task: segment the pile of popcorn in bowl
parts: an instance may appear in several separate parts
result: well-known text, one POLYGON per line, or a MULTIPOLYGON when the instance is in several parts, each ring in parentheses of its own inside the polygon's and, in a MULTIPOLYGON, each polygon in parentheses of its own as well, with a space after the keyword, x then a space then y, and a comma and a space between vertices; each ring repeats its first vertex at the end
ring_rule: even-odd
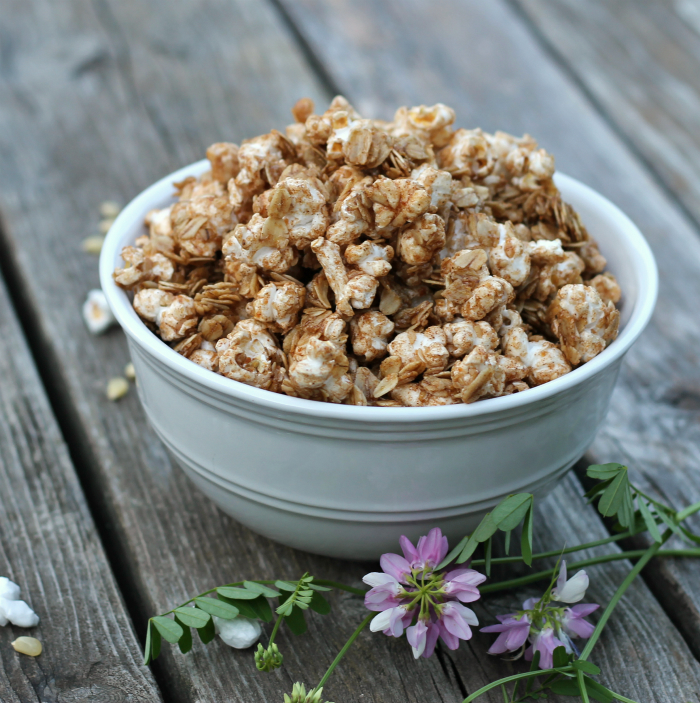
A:
POLYGON ((193 362, 238 382, 299 398, 352 405, 411 407, 466 403, 522 392, 560 377, 602 352, 618 336, 620 288, 575 210, 563 201, 553 181, 554 159, 530 137, 454 128, 455 112, 443 104, 398 109, 392 122, 363 119, 343 97, 336 97, 323 115, 316 115, 312 101, 302 98, 291 110, 297 123, 241 143, 215 143, 207 151, 211 172, 176 183, 177 203, 147 214, 147 233, 122 250, 124 265, 113 272, 117 284, 133 293, 133 308, 155 335, 193 362))

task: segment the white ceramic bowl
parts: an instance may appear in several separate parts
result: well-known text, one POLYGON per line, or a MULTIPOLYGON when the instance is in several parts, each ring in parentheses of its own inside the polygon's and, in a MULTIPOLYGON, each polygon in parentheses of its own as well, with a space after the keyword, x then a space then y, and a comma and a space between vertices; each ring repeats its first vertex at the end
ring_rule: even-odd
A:
POLYGON ((585 452, 605 418, 622 358, 650 320, 657 294, 657 270, 650 248, 633 222, 605 198, 574 179, 558 174, 555 181, 598 242, 623 290, 621 332, 616 340, 596 358, 562 378, 522 393, 466 405, 419 408, 380 408, 337 405, 297 399, 251 387, 205 370, 176 353, 151 333, 136 315, 125 292, 115 285, 111 272, 121 263, 120 250, 144 232, 143 217, 149 210, 172 203, 172 183, 206 171, 209 162, 203 160, 167 176, 136 197, 119 215, 107 237, 100 258, 101 285, 116 317, 126 333, 138 380, 139 394, 149 420, 162 441, 193 482, 224 511, 257 532, 296 548, 325 555, 354 559, 375 558, 385 551, 395 551, 400 534, 414 538, 438 525, 453 543, 476 525, 485 512, 510 493, 524 491, 543 495, 585 452))

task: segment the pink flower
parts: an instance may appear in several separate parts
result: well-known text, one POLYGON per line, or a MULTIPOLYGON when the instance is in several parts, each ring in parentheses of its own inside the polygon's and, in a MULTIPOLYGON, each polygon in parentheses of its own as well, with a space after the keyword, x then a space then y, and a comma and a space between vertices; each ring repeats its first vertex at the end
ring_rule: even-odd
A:
POLYGON ((433 571, 448 552, 448 543, 439 528, 434 528, 414 546, 404 535, 399 541, 405 557, 394 554, 383 554, 380 560, 383 573, 376 572, 365 575, 363 581, 372 587, 365 597, 365 605, 370 610, 380 612, 370 623, 371 631, 381 631, 388 636, 399 637, 405 632, 415 658, 431 656, 440 637, 450 649, 457 649, 460 640, 469 640, 472 636, 471 626, 478 626, 478 620, 473 611, 458 601, 473 602, 480 597, 477 586, 485 581, 485 576, 471 569, 456 569, 447 574, 433 571))
POLYGON ((521 615, 513 614, 498 616, 497 617, 502 624, 489 626, 481 629, 481 632, 496 632, 500 633, 498 637, 488 651, 489 654, 501 654, 507 652, 514 652, 520 649, 526 643, 530 630, 530 618, 526 612, 521 615))
POLYGON ((447 553, 448 549, 448 543, 447 538, 443 536, 439 528, 432 528, 427 536, 420 537, 415 548, 405 535, 400 538, 399 542, 406 559, 410 564, 411 569, 419 570, 428 569, 432 570, 443 560, 447 553))
POLYGON ((382 611, 399 605, 398 595, 401 590, 401 586, 395 577, 386 573, 373 572, 364 576, 363 581, 372 587, 365 596, 365 605, 369 610, 378 611, 382 611))
POLYGON ((561 619, 561 624, 566 634, 573 638, 579 637, 587 640, 592 634, 595 629, 593 625, 583 618, 589 615, 600 607, 598 604, 581 604, 573 607, 564 609, 561 619))
POLYGON ((458 569, 446 574, 445 579, 446 583, 444 588, 445 592, 463 602, 472 602, 479 599, 480 593, 476 587, 486 580, 486 576, 472 569, 458 569))
POLYGON ((381 631, 390 636, 396 637, 400 637, 403 633, 404 628, 409 624, 412 618, 412 614, 408 612, 406 606, 403 605, 385 610, 374 617, 370 624, 370 630, 374 632, 381 631), (407 616, 410 616, 407 623, 407 616))
POLYGON ((546 669, 552 668, 553 662, 553 653, 556 648, 565 645, 554 635, 554 631, 551 625, 545 625, 545 627, 534 635, 531 639, 532 645, 525 651, 524 658, 528 661, 532 661, 535 650, 540 652, 539 668, 546 669))

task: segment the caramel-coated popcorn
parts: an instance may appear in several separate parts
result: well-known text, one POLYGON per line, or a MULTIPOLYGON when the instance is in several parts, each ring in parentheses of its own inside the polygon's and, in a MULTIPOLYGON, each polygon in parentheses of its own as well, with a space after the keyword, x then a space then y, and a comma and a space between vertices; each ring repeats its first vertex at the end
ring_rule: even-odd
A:
POLYGON ((620 288, 597 247, 572 207, 564 203, 553 181, 554 159, 530 137, 454 128, 455 112, 444 104, 399 108, 390 122, 362 118, 346 99, 338 95, 324 113, 315 115, 313 102, 304 97, 293 106, 294 125, 240 143, 218 142, 207 149, 211 171, 175 184, 177 202, 146 214, 146 233, 121 252, 124 265, 113 272, 116 283, 133 294, 133 308, 150 329, 177 352, 203 368, 255 387, 304 399, 364 406, 413 407, 470 403, 523 391, 558 378, 600 353, 618 335, 620 288))

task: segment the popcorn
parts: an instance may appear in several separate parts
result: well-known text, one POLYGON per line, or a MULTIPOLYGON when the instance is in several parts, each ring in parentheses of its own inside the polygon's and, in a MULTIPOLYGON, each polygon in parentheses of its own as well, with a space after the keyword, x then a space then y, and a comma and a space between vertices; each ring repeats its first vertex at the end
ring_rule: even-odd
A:
POLYGON ((455 112, 444 104, 399 108, 391 122, 364 119, 344 97, 338 95, 323 114, 315 114, 313 102, 305 97, 293 106, 294 125, 235 144, 219 141, 206 151, 212 171, 175 184, 176 203, 145 215, 146 232, 122 252, 123 265, 114 270, 114 280, 132 296, 135 312, 162 341, 200 367, 258 388, 310 400, 367 406, 410 407, 465 403, 522 392, 562 376, 602 351, 618 334, 620 288, 575 210, 563 201, 553 181, 554 159, 530 137, 454 128, 455 112))
POLYGON ((611 301, 604 302, 594 287, 582 285, 566 285, 558 291, 556 297, 549 310, 549 314, 552 319, 552 330, 559 340, 563 351, 569 362, 573 365, 588 361, 601 352, 617 335, 620 314, 611 301))
POLYGON ((366 361, 372 361, 385 355, 387 347, 387 338, 394 330, 395 324, 380 311, 368 311, 353 318, 351 322, 351 335, 353 352, 356 356, 361 357, 366 361))
POLYGON ((278 391, 285 375, 281 350, 277 346, 276 341, 263 324, 255 320, 244 320, 237 323, 233 331, 224 338, 217 341, 215 349, 218 354, 219 370, 221 374, 237 381, 263 389, 278 391))
POLYGON ((5 626, 9 622, 13 625, 27 628, 36 626, 39 622, 39 618, 24 600, 19 600, 20 592, 20 587, 15 583, 4 577, 0 577, 0 626, 5 626))
POLYGON ((84 321, 91 334, 96 335, 101 334, 114 325, 116 321, 107 302, 106 297, 101 289, 94 289, 89 292, 86 300, 82 308, 82 313, 84 321))

